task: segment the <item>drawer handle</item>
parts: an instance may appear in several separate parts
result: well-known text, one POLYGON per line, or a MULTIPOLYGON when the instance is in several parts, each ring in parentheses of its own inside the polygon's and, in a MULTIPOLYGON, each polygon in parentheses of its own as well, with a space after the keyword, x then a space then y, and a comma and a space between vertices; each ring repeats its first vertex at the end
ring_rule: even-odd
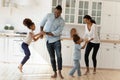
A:
POLYGON ((109 49, 105 49, 108 51, 109 51, 109 49))
POLYGON ((70 48, 70 46, 65 46, 68 48, 70 48))

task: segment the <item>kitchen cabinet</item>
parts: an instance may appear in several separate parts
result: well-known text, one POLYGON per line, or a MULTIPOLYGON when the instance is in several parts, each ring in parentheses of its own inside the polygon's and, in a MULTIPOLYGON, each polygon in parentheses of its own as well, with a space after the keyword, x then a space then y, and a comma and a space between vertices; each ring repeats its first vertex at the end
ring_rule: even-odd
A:
POLYGON ((5 43, 4 37, 0 37, 0 57, 1 57, 5 56, 3 55, 5 51, 5 47, 4 43, 5 43))
POLYGON ((62 40, 62 53, 63 65, 66 66, 73 66, 73 47, 74 49, 73 41, 71 40, 62 40))
POLYGON ((84 24, 83 19, 84 15, 89 15, 87 14, 91 15, 98 25, 102 24, 101 23, 101 16, 102 6, 102 2, 93 0, 59 0, 61 1, 57 0, 52 0, 52 12, 53 12, 55 7, 59 4, 60 5, 62 5, 63 9, 62 13, 62 17, 64 18, 66 23, 69 24, 84 24))
MULTIPOLYGON (((47 64, 50 64, 50 59, 49 54, 47 50, 46 44, 46 40, 44 39, 39 39, 38 41, 34 42, 33 41, 33 45, 31 45, 34 49, 39 55, 40 57, 41 55, 41 58, 45 60, 47 64)), ((41 63, 42 63, 42 62, 41 61, 41 63)))
POLYGON ((102 20, 101 27, 102 25, 101 32, 102 33, 106 33, 104 32, 109 33, 114 33, 115 21, 115 3, 113 2, 107 1, 109 2, 104 2, 102 12, 102 20), (112 5, 112 6, 111 7, 111 5, 112 5), (107 21, 109 22, 106 22, 107 21))
POLYGON ((119 59, 120 55, 120 44, 114 43, 113 46, 114 44, 113 49, 114 52, 113 53, 114 56, 113 61, 114 61, 113 66, 114 69, 120 69, 120 62, 119 64, 120 58, 119 59))
POLYGON ((101 64, 97 67, 104 68, 111 68, 112 69, 113 68, 114 58, 114 53, 113 55, 114 51, 113 48, 113 44, 106 43, 102 43, 100 49, 101 47, 100 59, 99 64, 101 64))

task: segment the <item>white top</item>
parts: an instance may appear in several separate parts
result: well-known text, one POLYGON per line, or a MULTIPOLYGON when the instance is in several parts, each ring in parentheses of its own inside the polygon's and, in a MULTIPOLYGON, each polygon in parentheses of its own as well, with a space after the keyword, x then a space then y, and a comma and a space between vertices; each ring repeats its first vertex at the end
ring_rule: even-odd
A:
POLYGON ((100 33, 99 35, 100 32, 96 24, 93 23, 91 27, 91 30, 89 32, 87 25, 85 25, 85 31, 84 38, 88 38, 88 40, 92 39, 92 38, 94 39, 89 42, 96 43, 100 43, 100 33))
POLYGON ((31 43, 33 39, 31 35, 30 34, 30 33, 34 34, 34 32, 32 30, 28 32, 26 37, 23 42, 29 45, 31 44, 29 43, 31 43))

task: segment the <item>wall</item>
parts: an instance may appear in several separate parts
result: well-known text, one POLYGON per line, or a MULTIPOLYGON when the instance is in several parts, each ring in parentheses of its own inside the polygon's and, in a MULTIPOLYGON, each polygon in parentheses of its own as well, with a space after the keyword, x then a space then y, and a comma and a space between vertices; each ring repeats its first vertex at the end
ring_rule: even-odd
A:
POLYGON ((51 0, 37 0, 38 4, 37 6, 27 6, 21 7, 23 6, 17 6, 17 8, 13 7, 12 8, 8 7, 0 7, 0 31, 3 31, 4 29, 5 24, 10 24, 14 26, 15 26, 15 30, 18 31, 25 31, 26 29, 23 25, 22 23, 23 19, 29 17, 27 18, 31 18, 35 23, 38 31, 39 29, 39 25, 42 19, 47 13, 51 12, 51 0))

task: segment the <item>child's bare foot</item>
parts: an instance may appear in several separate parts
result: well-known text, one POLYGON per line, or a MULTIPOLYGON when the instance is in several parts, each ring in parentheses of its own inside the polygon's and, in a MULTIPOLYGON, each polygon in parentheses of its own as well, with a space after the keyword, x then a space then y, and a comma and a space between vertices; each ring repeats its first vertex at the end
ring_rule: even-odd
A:
POLYGON ((18 66, 19 71, 22 73, 23 71, 22 72, 22 67, 20 67, 18 66))
POLYGON ((58 71, 60 72, 58 72, 61 79, 65 79, 64 78, 61 73, 61 70, 58 71))
POLYGON ((57 77, 57 73, 55 71, 54 75, 51 76, 51 78, 56 78, 57 77))
POLYGON ((70 77, 74 78, 76 76, 70 75, 70 77))

